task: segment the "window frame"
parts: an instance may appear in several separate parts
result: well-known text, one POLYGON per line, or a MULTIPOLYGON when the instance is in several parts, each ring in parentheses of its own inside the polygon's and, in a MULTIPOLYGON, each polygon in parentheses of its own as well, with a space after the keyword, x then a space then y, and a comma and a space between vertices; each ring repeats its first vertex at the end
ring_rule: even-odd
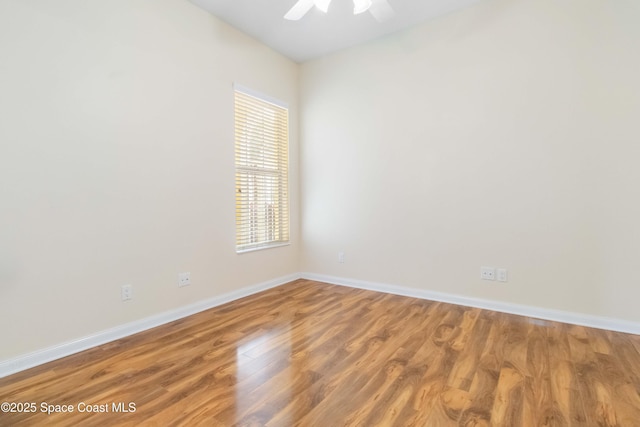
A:
MULTIPOLYGON (((235 250, 237 254, 290 245, 291 231, 289 170, 290 166, 289 133, 289 113, 288 104, 284 102, 241 85, 234 82, 233 86, 234 102, 234 153, 236 228, 235 250), (284 110, 284 135, 278 134, 277 138, 272 138, 271 145, 261 147, 263 156, 267 150, 273 150, 278 153, 275 160, 276 169, 267 169, 264 165, 252 167, 246 164, 242 165, 239 154, 243 148, 248 150, 247 145, 254 149, 261 149, 255 145, 246 142, 248 132, 241 129, 247 127, 247 120, 239 121, 241 115, 238 111, 239 102, 238 93, 243 97, 249 97, 268 112, 269 105, 273 106, 272 112, 275 119, 267 125, 275 127, 282 123, 282 110, 284 110), (274 177, 274 190, 265 192, 270 185, 265 183, 255 184, 254 191, 258 191, 256 200, 273 197, 278 200, 275 204, 277 213, 273 229, 269 230, 269 215, 273 215, 268 209, 268 201, 264 207, 264 225, 256 225, 257 242, 241 243, 253 232, 242 230, 250 227, 251 219, 247 220, 247 206, 250 202, 242 199, 239 195, 243 188, 248 191, 247 184, 251 176, 258 181, 269 176, 274 177), (278 237, 270 239, 266 237, 270 233, 278 237), (280 158, 284 152, 284 159, 280 158), (246 180, 243 184, 242 178, 246 180)), ((265 113, 253 118, 264 120, 265 113)), ((256 208, 256 216, 260 214, 261 205, 256 208)), ((257 132, 263 134, 268 132, 263 128, 257 132)), ((253 218, 253 214, 250 210, 248 218, 253 218)))

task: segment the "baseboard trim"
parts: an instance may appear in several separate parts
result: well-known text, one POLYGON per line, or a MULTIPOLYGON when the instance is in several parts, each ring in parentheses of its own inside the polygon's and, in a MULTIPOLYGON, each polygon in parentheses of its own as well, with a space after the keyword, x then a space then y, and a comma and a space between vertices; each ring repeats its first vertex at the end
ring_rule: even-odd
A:
POLYGON ((0 362, 0 378, 58 359, 113 341, 168 323, 229 302, 272 288, 276 287, 301 278, 299 273, 292 274, 247 287, 215 297, 145 318, 77 339, 0 362))
POLYGON ((247 287, 215 297, 119 326, 97 333, 0 362, 0 378, 119 339, 192 315, 197 313, 301 278, 343 286, 423 299, 485 309, 553 321, 640 335, 640 323, 618 319, 517 304, 469 297, 452 294, 347 278, 305 272, 292 274, 247 287))
POLYGON ((618 319, 537 307, 483 299, 425 290, 373 282, 305 272, 301 274, 301 278, 355 288, 436 301, 491 310, 541 319, 596 328, 640 335, 640 323, 618 319))

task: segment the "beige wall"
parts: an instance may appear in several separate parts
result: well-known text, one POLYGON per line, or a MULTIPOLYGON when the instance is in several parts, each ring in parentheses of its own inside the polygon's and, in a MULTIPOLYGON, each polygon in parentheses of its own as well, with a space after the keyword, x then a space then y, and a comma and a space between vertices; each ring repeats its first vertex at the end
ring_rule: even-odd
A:
POLYGON ((1 0, 0 5, 0 313, 2 324, 1 360, 43 348, 298 271, 299 263, 297 137, 298 65, 235 30, 185 0, 1 0), (234 252, 233 81, 291 103, 291 146, 292 242, 291 246, 239 255, 234 252), (120 302, 120 285, 133 284, 135 299, 126 303, 120 302), (192 286, 178 289, 177 273, 191 271, 192 286))
POLYGON ((486 0, 470 8, 410 30, 303 65, 301 69, 301 179, 303 244, 303 271, 634 321, 640 321, 637 303, 640 298, 640 78, 640 7, 633 1, 567 0, 486 0), (509 268, 509 284, 479 280, 480 265, 509 268), (339 265, 336 253, 345 249, 347 262, 339 265))
POLYGON ((640 76, 640 8, 632 1, 486 0, 471 8, 390 37, 302 65, 298 84, 298 66, 183 0, 3 0, 0 5, 0 317, 4 326, 0 361, 302 270, 324 274, 636 321, 640 256, 639 137, 640 76), (234 81, 291 103, 291 140, 292 246, 237 255, 234 250, 232 110, 231 85, 234 81), (480 265, 509 268, 509 284, 478 280, 480 265), (175 277, 179 271, 191 271, 193 286, 177 289, 175 277), (301 93, 302 152, 298 163, 298 86, 301 93), (134 300, 120 302, 120 285, 134 285, 134 300), (336 263, 339 250, 346 250, 346 264, 336 263), (304 248, 297 232, 302 217, 304 248), (298 193, 303 193, 301 216, 298 193))

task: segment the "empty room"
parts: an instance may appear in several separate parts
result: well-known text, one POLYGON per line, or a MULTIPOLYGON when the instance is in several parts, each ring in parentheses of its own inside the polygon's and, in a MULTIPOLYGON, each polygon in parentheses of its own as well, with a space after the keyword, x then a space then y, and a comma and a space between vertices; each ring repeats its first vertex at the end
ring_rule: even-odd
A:
POLYGON ((150 425, 265 426, 640 426, 640 2, 631 0, 0 0, 0 426, 150 425))

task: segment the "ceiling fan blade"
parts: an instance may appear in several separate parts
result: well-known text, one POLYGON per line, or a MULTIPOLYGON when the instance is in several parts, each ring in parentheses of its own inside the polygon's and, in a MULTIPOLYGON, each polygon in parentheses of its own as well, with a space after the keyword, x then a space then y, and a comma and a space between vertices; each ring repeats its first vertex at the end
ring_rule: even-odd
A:
POLYGON ((372 4, 372 0, 354 0, 354 15, 357 15, 366 11, 370 8, 372 4))
POLYGON ((322 11, 322 12, 327 13, 328 11, 329 4, 331 3, 331 0, 315 0, 314 2, 316 7, 322 11))
POLYGON ((369 11, 378 22, 384 22, 392 18, 395 14, 394 10, 389 4, 387 0, 373 0, 369 11))
POLYGON ((298 0, 296 4, 285 14, 284 18, 288 20, 299 20, 314 6, 315 2, 314 0, 298 0))

